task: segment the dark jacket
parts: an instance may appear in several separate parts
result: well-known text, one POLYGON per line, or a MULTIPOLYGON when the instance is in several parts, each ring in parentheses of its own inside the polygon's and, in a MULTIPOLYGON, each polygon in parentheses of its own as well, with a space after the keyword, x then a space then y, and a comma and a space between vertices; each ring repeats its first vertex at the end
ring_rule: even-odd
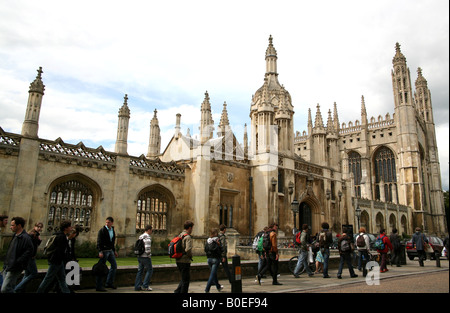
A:
POLYGON ((99 230, 97 240, 97 248, 99 252, 106 250, 110 250, 115 251, 115 241, 116 237, 114 229, 114 227, 112 227, 113 231, 113 237, 111 241, 111 239, 108 230, 105 225, 99 230))
POLYGON ((40 234, 40 233, 33 229, 34 230, 29 231, 28 234, 31 238, 33 245, 33 252, 32 257, 35 257, 36 255, 38 246, 40 245, 42 240, 39 238, 40 234))
POLYGON ((322 229, 319 233, 318 239, 319 241, 320 248, 322 248, 329 249, 332 243, 333 243, 332 232, 327 229, 322 229), (321 236, 320 238, 321 233, 325 233, 325 237, 324 240, 321 240, 321 236))
POLYGON ((7 252, 6 257, 4 263, 4 267, 6 271, 20 271, 24 270, 27 266, 32 256, 33 252, 33 244, 31 238, 24 229, 23 232, 18 235, 14 234, 7 252))
POLYGON ((67 256, 69 252, 69 246, 67 236, 62 231, 58 231, 60 232, 55 233, 56 237, 54 242, 55 242, 56 247, 55 251, 51 254, 48 260, 50 263, 57 264, 61 264, 59 263, 64 262, 67 260, 67 256))
POLYGON ((417 232, 414 233, 412 237, 412 242, 413 246, 416 246, 416 250, 424 250, 425 248, 423 244, 423 242, 429 243, 428 242, 428 240, 426 236, 422 233, 417 231, 417 232))

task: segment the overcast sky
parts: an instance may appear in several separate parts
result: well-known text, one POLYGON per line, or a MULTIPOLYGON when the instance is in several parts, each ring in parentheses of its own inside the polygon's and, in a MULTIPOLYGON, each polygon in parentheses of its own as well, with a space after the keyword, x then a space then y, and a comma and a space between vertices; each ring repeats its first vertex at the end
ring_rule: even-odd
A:
POLYGON ((215 124, 219 123, 223 104, 226 100, 231 127, 242 143, 244 123, 250 124, 249 114, 251 97, 262 85, 265 71, 265 52, 270 34, 277 52, 279 80, 291 94, 295 112, 294 129, 301 132, 306 129, 308 107, 314 113, 319 102, 324 122, 336 101, 341 123, 360 120, 361 95, 365 96, 368 117, 394 113, 391 71, 396 42, 400 43, 414 83, 417 77, 417 68, 421 67, 431 92, 440 158, 443 188, 448 190, 449 178, 449 2, 444 0, 310 1, 250 1, 195 1, 47 1, 2 0, 0 4, 0 126, 7 132, 20 133, 25 113, 29 85, 34 79, 39 66, 43 67, 43 81, 46 86, 40 118, 39 137, 52 140, 61 137, 64 142, 75 144, 81 141, 93 149, 101 145, 107 150, 114 151, 117 129, 118 110, 122 106, 124 94, 128 94, 128 104, 131 111, 128 152, 135 156, 147 153, 150 121, 156 108, 161 129, 163 151, 172 136, 177 112, 181 113, 182 133, 198 134, 200 107, 205 91, 209 93, 215 124))

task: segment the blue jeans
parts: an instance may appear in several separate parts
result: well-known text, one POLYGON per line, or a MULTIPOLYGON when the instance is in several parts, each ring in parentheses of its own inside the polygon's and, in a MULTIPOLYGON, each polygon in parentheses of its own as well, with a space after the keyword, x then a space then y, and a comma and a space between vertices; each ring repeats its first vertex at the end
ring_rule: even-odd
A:
POLYGON ((153 272, 153 270, 151 258, 147 257, 138 257, 138 260, 139 264, 135 282, 135 290, 140 290, 140 287, 147 288, 149 285, 153 272), (144 279, 142 282, 142 276, 145 268, 146 272, 146 276, 145 274, 144 279))
POLYGON ((207 261, 208 265, 210 269, 210 274, 205 290, 205 292, 209 292, 210 290, 211 285, 215 284, 216 288, 219 290, 221 286, 218 282, 217 275, 217 273, 218 267, 220 263, 220 259, 214 258, 208 258, 207 261))
POLYGON ((17 280, 18 280, 22 272, 22 270, 17 270, 19 271, 4 271, 3 274, 4 275, 1 289, 1 293, 14 293, 17 280))
POLYGON ((36 261, 33 257, 29 262, 27 268, 25 269, 25 273, 23 278, 21 282, 16 286, 15 291, 15 292, 19 293, 20 292, 24 292, 26 286, 32 279, 36 277, 38 273, 36 263, 36 261))
POLYGON ((55 278, 58 282, 62 293, 71 293, 66 283, 65 263, 62 261, 59 263, 49 263, 49 267, 47 272, 36 293, 43 293, 47 291, 55 278))
POLYGON ((294 271, 295 276, 299 272, 302 265, 303 265, 308 275, 312 275, 313 274, 311 270, 308 265, 307 259, 308 255, 308 251, 305 251, 300 249, 300 253, 299 255, 297 264, 294 271))
POLYGON ((323 259, 324 257, 323 268, 323 277, 327 277, 328 275, 328 264, 329 260, 330 252, 329 248, 323 248, 322 253, 323 259))
POLYGON ((344 262, 346 262, 349 270, 350 276, 353 277, 355 276, 355 273, 353 269, 351 255, 350 253, 342 253, 344 254, 340 254, 340 260, 339 267, 338 271, 337 276, 341 276, 343 270, 344 262))
MULTIPOLYGON (((103 252, 103 258, 100 259, 100 263, 101 262, 106 264, 107 260, 110 264, 110 268, 107 276, 105 285, 107 286, 111 286, 113 285, 117 269, 117 265, 114 252, 115 251, 109 250, 105 251, 101 251, 103 252)), ((100 290, 103 286, 102 285, 103 278, 97 275, 96 280, 96 288, 100 290)))

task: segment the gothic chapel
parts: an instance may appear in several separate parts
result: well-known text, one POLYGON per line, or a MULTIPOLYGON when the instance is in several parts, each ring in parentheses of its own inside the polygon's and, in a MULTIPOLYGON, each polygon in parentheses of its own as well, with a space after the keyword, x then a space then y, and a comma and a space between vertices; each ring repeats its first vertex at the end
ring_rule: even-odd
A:
POLYGON ((430 90, 420 68, 414 84, 399 44, 396 44, 391 75, 394 115, 380 113, 378 117, 367 117, 365 99, 361 97, 361 114, 355 122, 339 123, 337 103, 324 119, 317 103, 313 122, 312 109, 296 108, 308 116, 307 131, 294 131, 294 104, 290 94, 278 80, 277 53, 271 36, 265 53, 266 71, 262 85, 251 98, 249 135, 246 124, 242 144, 235 136, 228 120, 227 103, 223 104, 221 117, 216 129, 212 116, 209 94, 205 93, 200 109, 200 137, 192 138, 189 129, 182 133, 180 113, 175 116, 174 136, 161 152, 161 139, 156 108, 151 122, 147 155, 133 156, 127 154, 128 127, 131 115, 126 94, 119 112, 115 151, 86 147, 83 143, 71 144, 60 138, 51 140, 38 137, 39 118, 45 87, 42 80, 42 68, 31 85, 21 134, 10 133, 0 127, 0 214, 24 217, 29 228, 37 222, 44 222, 43 236, 49 236, 65 218, 84 229, 79 239, 94 241, 107 216, 113 216, 119 245, 130 248, 147 223, 153 225, 155 239, 168 239, 179 233, 185 220, 190 219, 195 223, 194 236, 205 239, 210 229, 223 223, 242 236, 252 236, 273 221, 278 221, 280 232, 290 235, 294 227, 298 228, 306 222, 314 235, 319 230, 322 222, 327 221, 335 233, 341 232, 342 225, 364 226, 371 233, 377 233, 382 226, 389 232, 395 227, 400 233, 411 234, 418 225, 427 233, 441 235, 447 232, 445 221, 443 196, 430 90))

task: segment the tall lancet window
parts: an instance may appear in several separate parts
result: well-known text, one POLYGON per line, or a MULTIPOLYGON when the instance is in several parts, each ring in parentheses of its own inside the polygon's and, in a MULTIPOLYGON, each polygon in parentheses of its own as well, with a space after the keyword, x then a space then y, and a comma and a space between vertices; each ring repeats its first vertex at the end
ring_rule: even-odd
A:
POLYGON ((352 151, 348 154, 349 170, 352 174, 353 173, 354 182, 354 186, 355 196, 359 198, 360 196, 361 198, 361 178, 362 174, 361 165, 361 158, 360 154, 354 151, 352 151))
POLYGON ((164 191, 159 188, 152 188, 143 191, 139 194, 137 202, 136 227, 136 232, 140 233, 144 231, 146 225, 152 225, 154 234, 165 234, 167 231, 168 214, 171 202, 168 195, 164 191))
POLYGON ((90 230, 92 214, 95 206, 94 194, 91 188, 77 180, 69 180, 54 186, 51 190, 50 194, 49 209, 47 217, 47 231, 52 232, 59 230, 60 223, 64 220, 69 220, 72 222, 72 226, 78 225, 86 232, 90 230))
POLYGON ((375 187, 375 199, 388 202, 398 202, 397 195, 397 186, 396 165, 395 156, 393 151, 386 147, 382 147, 374 154, 375 187))

